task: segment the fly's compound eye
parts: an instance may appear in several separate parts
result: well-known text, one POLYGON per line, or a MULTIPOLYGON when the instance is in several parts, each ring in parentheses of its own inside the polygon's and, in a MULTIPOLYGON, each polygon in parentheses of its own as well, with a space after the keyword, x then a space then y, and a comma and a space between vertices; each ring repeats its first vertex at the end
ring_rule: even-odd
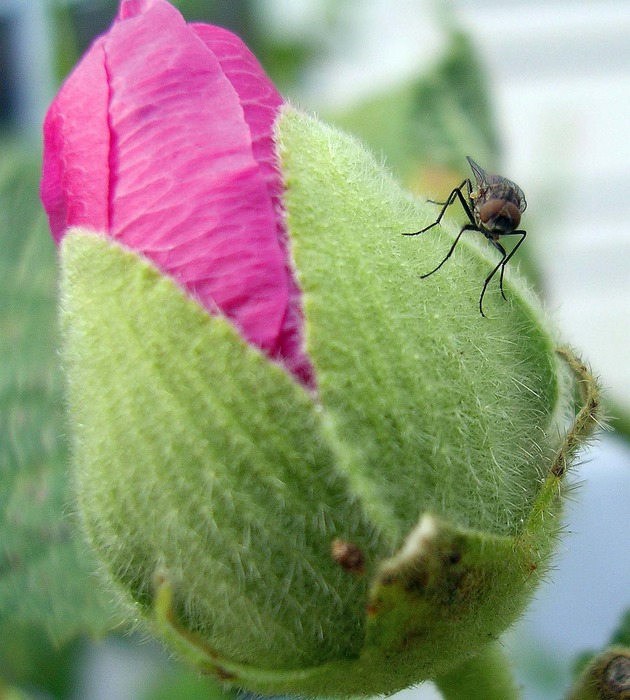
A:
POLYGON ((501 234, 510 232, 517 228, 521 219, 521 213, 518 207, 513 203, 509 201, 501 199, 491 199, 483 204, 479 209, 478 213, 479 219, 485 228, 489 231, 497 232, 501 234))

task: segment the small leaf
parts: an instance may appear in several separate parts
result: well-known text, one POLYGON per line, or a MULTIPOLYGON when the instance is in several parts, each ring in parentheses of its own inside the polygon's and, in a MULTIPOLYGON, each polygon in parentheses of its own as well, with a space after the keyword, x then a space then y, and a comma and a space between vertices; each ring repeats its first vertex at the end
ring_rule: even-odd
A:
POLYGON ((170 669, 158 677, 147 692, 143 695, 141 700, 171 700, 175 698, 179 700, 236 700, 242 696, 237 690, 223 688, 218 682, 181 667, 170 669))

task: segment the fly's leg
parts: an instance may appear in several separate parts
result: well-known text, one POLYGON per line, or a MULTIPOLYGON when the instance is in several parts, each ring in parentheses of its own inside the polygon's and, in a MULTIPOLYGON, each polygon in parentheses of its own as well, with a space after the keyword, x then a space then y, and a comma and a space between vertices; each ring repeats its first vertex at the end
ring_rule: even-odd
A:
POLYGON ((502 264, 500 278, 500 287, 501 293, 504 299, 506 299, 503 288, 503 279, 504 275, 505 267, 516 251, 522 243, 527 235, 525 231, 521 230, 516 230, 502 235, 521 235, 520 239, 511 251, 504 260, 502 264))
POLYGON ((465 185, 470 193, 471 185, 470 180, 466 179, 457 188, 453 189, 445 203, 435 203, 443 206, 436 220, 428 226, 416 232, 404 233, 401 235, 414 236, 421 234, 438 225, 443 217, 448 207, 454 203, 456 199, 459 199, 465 212, 468 217, 470 222, 474 225, 474 219, 469 205, 461 191, 465 185))
POLYGON ((483 299, 489 283, 498 270, 503 266, 507 258, 507 254, 502 245, 493 239, 489 239, 492 244, 501 252, 502 258, 498 264, 492 270, 485 280, 479 300, 479 307, 481 315, 485 318, 487 318, 483 310, 483 299))
POLYGON ((458 243, 463 233, 467 231, 478 231, 477 227, 473 224, 467 224, 463 226, 450 248, 447 254, 437 267, 430 272, 420 276, 422 280, 423 279, 431 275, 441 268, 444 263, 449 259, 458 243))
POLYGON ((493 246, 501 253, 502 257, 498 264, 494 268, 485 280, 479 302, 479 306, 481 315, 487 318, 483 310, 482 302, 488 285, 491 280, 500 268, 500 288, 503 299, 507 301, 503 288, 503 279, 505 267, 527 235, 525 231, 521 230, 515 230, 501 235, 520 235, 521 238, 508 255, 503 246, 497 241, 489 237, 489 239, 493 246))

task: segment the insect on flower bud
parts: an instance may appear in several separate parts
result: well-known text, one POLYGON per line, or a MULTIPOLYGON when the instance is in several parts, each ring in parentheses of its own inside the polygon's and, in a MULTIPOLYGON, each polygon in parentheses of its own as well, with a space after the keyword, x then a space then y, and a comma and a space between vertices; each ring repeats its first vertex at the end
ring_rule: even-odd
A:
POLYGON ((521 213, 525 211, 527 204, 522 190, 513 182, 497 175, 489 175, 468 156, 468 160, 476 179, 476 190, 468 178, 452 191, 435 221, 425 228, 413 233, 405 233, 406 236, 414 236, 424 233, 440 223, 447 210, 458 198, 470 222, 462 227, 446 255, 437 267, 422 276, 423 279, 438 271, 451 256, 464 232, 469 231, 480 231, 486 238, 502 255, 501 259, 486 277, 479 300, 479 309, 482 316, 486 316, 483 310, 483 301, 489 282, 500 269, 500 289, 502 297, 506 300, 503 284, 505 267, 525 239, 526 232, 517 228, 521 220, 521 213), (520 239, 508 254, 499 241, 500 236, 521 235, 520 239), (466 197, 461 193, 465 186, 467 191, 466 197))

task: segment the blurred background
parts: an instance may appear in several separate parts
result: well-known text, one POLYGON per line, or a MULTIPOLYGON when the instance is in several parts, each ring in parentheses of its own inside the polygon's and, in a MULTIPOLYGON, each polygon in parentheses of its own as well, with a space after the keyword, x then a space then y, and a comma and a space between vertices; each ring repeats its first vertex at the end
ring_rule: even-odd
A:
MULTIPOLYGON (((589 360, 606 389, 611 430, 601 435, 571 476, 579 485, 566 513, 567 532, 549 580, 522 621, 504 640, 529 700, 557 700, 568 686, 577 657, 607 644, 630 605, 630 363, 630 138, 630 3, 626 0, 395 0, 181 0, 174 3, 188 20, 212 22, 233 29, 249 44, 287 99, 359 135, 409 188, 439 198, 467 176, 465 155, 519 183, 527 197, 527 245, 519 250, 520 267, 540 290, 563 338, 589 360)), ((155 644, 132 635, 113 635, 97 643, 88 640, 84 629, 98 631, 111 601, 89 601, 89 623, 75 619, 75 611, 55 603, 54 588, 71 586, 77 603, 87 601, 90 565, 73 536, 66 476, 67 457, 56 351, 54 251, 37 196, 43 115, 59 84, 97 33, 106 30, 116 13, 117 1, 0 0, 0 459, 0 696, 89 700, 221 697, 217 688, 172 664, 155 644)), ((407 700, 437 697, 429 685, 400 693, 407 700)))

